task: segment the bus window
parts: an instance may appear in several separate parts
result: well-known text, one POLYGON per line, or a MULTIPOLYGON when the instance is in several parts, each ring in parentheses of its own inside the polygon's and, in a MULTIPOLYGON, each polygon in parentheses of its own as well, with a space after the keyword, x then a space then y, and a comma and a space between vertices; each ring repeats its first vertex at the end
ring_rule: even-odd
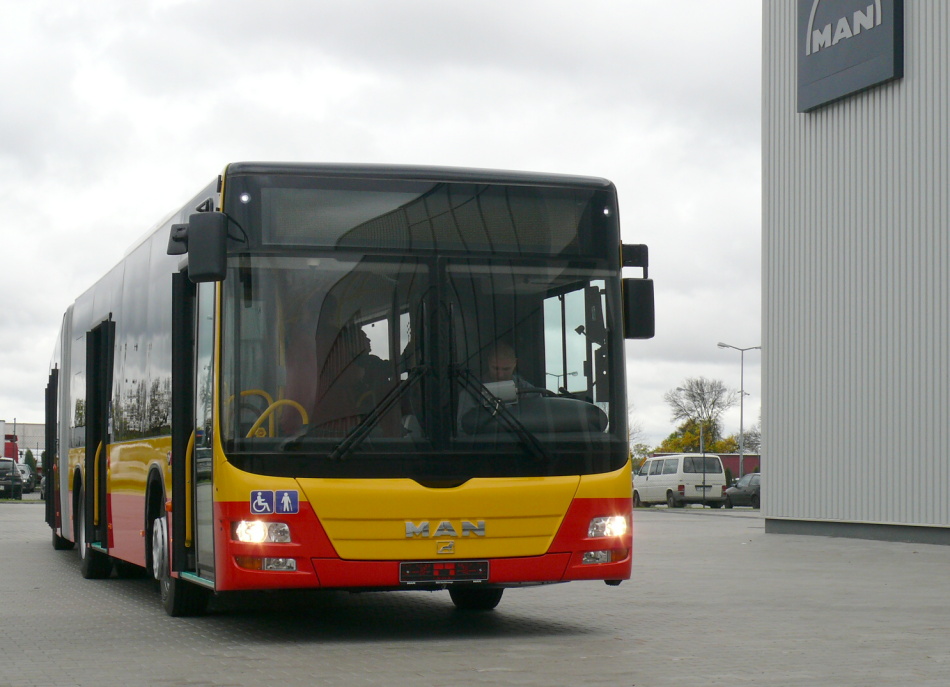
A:
POLYGON ((553 391, 564 392, 593 401, 596 393, 597 402, 609 400, 607 386, 606 327, 603 316, 606 298, 603 280, 593 280, 588 283, 578 284, 569 290, 547 298, 544 305, 545 333, 546 386, 553 391))

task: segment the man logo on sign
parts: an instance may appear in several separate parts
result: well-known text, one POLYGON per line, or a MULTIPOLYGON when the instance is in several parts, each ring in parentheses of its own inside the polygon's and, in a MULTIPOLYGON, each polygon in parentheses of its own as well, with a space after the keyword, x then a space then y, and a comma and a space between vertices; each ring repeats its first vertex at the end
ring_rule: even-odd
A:
POLYGON ((798 112, 809 112, 820 106, 903 76, 903 0, 798 0, 797 45, 798 51, 798 112))

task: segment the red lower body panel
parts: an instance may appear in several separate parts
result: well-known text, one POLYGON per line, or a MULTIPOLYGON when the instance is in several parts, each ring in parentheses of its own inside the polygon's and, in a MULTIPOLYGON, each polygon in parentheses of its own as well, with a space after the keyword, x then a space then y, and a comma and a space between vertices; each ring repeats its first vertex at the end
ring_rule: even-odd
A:
MULTIPOLYGON (((219 538, 216 553, 215 585, 217 590, 300 588, 414 588, 400 582, 400 561, 343 560, 338 557, 326 533, 309 504, 302 501, 299 513, 274 518, 288 523, 295 534, 294 544, 245 544, 230 540, 230 522, 249 518, 247 503, 216 503, 216 519, 219 538), (248 569, 237 562, 242 556, 294 558, 298 569, 294 572, 275 572, 248 569)), ((631 502, 629 498, 574 499, 546 555, 489 559, 489 584, 511 585, 579 580, 621 580, 630 578, 632 562, 631 502), (627 517, 628 529, 624 536, 588 538, 588 528, 592 518, 615 515, 627 517), (584 553, 589 551, 612 551, 613 560, 607 563, 583 564, 584 553)))

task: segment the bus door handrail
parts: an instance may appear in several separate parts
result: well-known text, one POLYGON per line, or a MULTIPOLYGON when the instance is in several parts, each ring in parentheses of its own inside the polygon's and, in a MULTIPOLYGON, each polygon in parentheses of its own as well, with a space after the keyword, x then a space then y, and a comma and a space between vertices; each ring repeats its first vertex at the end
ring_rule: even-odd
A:
POLYGON ((93 525, 98 527, 99 523, 99 463, 104 442, 100 441, 95 452, 93 470, 93 482, 94 502, 93 525))
POLYGON ((185 454, 185 506, 185 547, 190 548, 193 542, 192 531, 193 491, 192 466, 196 435, 196 430, 193 430, 190 435, 185 454))

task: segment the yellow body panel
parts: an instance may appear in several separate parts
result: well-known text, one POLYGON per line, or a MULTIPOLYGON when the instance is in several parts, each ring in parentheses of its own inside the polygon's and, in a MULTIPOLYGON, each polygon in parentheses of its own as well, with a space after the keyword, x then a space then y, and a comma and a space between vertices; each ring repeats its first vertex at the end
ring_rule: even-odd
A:
POLYGON ((546 554, 574 498, 631 498, 631 468, 629 462, 619 470, 606 474, 533 478, 473 479, 455 488, 429 488, 409 479, 363 479, 283 478, 245 473, 227 462, 220 452, 216 452, 214 500, 248 503, 254 490, 299 489, 301 504, 309 502, 340 558, 347 560, 393 560, 516 557, 546 554), (474 532, 484 525, 484 537, 474 532))
POLYGON ((166 488, 170 491, 171 484, 168 458, 171 448, 171 438, 166 436, 157 438, 136 440, 119 443, 114 443, 109 446, 109 488, 111 493, 131 495, 144 495, 149 471, 152 465, 159 465, 165 479, 166 488))
POLYGON ((306 497, 314 507, 340 558, 353 560, 406 559, 432 558, 440 553, 448 557, 479 558, 540 555, 546 553, 576 492, 578 477, 474 479, 454 488, 428 488, 408 479, 386 480, 338 480, 316 479, 299 480, 306 497), (474 530, 484 530, 483 536, 474 530))
POLYGON ((304 479, 276 478, 245 473, 223 461, 217 466, 215 500, 248 502, 252 491, 259 489, 300 489, 302 502, 310 503, 339 556, 347 560, 422 559, 435 557, 442 542, 453 541, 452 551, 441 554, 454 558, 481 558, 540 555, 546 553, 577 490, 579 476, 539 478, 474 479, 454 488, 429 488, 409 479, 374 480, 366 479, 304 479), (407 535, 407 521, 418 530, 428 523, 428 534, 407 535), (484 536, 464 529, 477 529, 484 523, 484 536))
POLYGON ((629 459, 625 466, 619 470, 609 473, 585 475, 580 478, 580 484, 577 491, 576 498, 625 498, 632 499, 632 472, 631 463, 629 459))
POLYGON ((74 490, 74 478, 78 469, 81 473, 84 468, 85 450, 84 446, 77 448, 71 448, 68 450, 67 483, 70 491, 74 490))

